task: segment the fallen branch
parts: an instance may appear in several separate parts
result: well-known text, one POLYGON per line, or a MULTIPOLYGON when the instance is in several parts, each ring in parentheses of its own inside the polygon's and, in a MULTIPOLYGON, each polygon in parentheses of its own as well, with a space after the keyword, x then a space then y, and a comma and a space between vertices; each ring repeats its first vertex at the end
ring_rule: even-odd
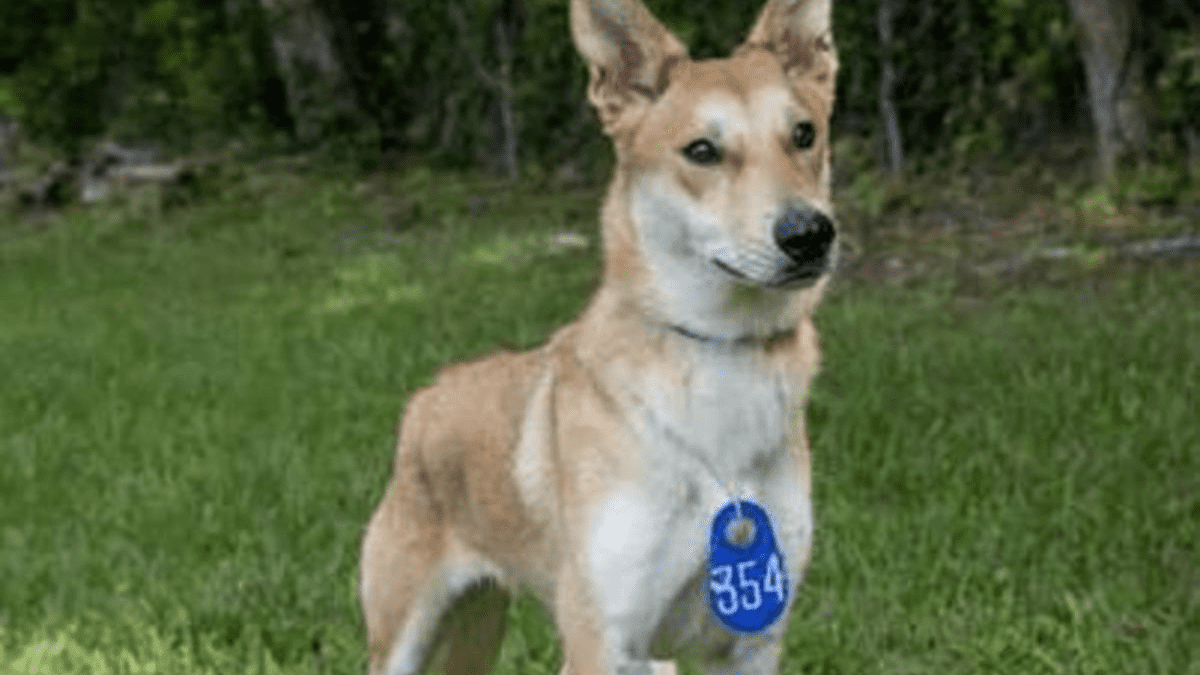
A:
POLYGON ((1095 260, 1121 256, 1133 258, 1145 258, 1190 255, 1200 255, 1200 235, 1185 235, 1179 237, 1150 240, 1124 244, 1114 247, 1090 249, 1077 245, 1065 245, 1039 248, 1016 257, 999 260, 974 266, 976 273, 986 276, 1001 274, 1016 274, 1038 260, 1095 260))
POLYGON ((1159 239, 1124 245, 1120 251, 1126 255, 1136 257, 1167 256, 1193 254, 1200 254, 1200 236, 1194 235, 1190 235, 1166 239, 1159 239))

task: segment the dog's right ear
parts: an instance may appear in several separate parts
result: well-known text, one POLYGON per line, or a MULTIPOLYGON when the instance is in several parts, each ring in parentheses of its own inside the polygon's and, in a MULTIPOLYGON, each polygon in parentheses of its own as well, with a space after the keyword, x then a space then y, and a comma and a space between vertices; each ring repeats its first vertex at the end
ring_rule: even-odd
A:
POLYGON ((639 0, 571 0, 571 27, 576 46, 588 63, 590 78, 587 97, 597 110, 605 131, 612 136, 621 126, 621 119, 632 110, 640 108, 656 99, 667 86, 672 65, 688 58, 685 46, 663 26, 639 0))

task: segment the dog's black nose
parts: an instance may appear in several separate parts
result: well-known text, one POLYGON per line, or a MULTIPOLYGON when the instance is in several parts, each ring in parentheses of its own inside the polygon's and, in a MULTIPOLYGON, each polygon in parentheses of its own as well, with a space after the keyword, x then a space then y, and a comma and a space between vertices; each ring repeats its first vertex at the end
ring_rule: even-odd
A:
POLYGON ((811 209, 801 210, 791 209, 776 223, 774 234, 777 245, 796 263, 802 265, 822 262, 828 254, 835 237, 835 226, 830 218, 817 210, 811 209))

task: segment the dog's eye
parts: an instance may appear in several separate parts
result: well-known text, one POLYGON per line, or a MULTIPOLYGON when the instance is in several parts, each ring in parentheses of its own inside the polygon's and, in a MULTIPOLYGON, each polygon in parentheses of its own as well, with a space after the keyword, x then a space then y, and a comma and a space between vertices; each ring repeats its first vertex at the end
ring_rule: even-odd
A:
POLYGON ((721 158, 720 152, 712 142, 706 139, 699 139, 691 143, 684 148, 682 152, 691 162, 702 165, 707 165, 719 162, 721 158))
POLYGON ((792 138, 792 142, 795 147, 802 150, 808 149, 814 144, 816 136, 816 131, 814 125, 810 122, 800 122, 794 127, 792 138))

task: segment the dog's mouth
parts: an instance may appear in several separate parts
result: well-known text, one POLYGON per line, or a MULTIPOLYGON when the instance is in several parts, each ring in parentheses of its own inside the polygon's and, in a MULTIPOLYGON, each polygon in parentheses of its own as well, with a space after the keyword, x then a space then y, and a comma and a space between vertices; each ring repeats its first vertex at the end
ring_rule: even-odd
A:
POLYGON ((750 280, 748 276, 740 270, 732 266, 720 259, 713 257, 712 262, 716 267, 734 278, 742 280, 750 280))
POLYGON ((830 267, 830 261, 827 257, 819 261, 790 265, 771 274, 762 276, 752 275, 734 266, 718 257, 714 257, 710 260, 715 267, 734 279, 749 284, 775 290, 792 290, 811 285, 828 272, 830 267))
POLYGON ((793 265, 782 271, 771 284, 773 288, 791 289, 810 285, 826 274, 831 267, 828 258, 819 262, 793 265))

